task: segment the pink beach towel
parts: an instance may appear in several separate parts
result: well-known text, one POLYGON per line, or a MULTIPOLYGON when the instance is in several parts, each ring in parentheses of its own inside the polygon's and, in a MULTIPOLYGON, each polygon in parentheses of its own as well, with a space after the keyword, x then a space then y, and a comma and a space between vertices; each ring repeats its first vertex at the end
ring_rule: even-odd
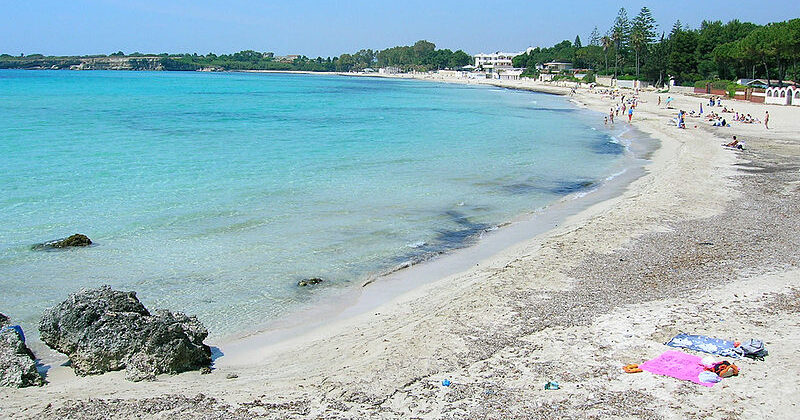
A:
POLYGON ((704 367, 701 363, 701 357, 688 354, 677 351, 667 351, 656 358, 645 362, 639 365, 640 369, 653 373, 672 377, 693 382, 703 386, 712 387, 715 383, 704 383, 699 380, 698 375, 704 371, 704 367))

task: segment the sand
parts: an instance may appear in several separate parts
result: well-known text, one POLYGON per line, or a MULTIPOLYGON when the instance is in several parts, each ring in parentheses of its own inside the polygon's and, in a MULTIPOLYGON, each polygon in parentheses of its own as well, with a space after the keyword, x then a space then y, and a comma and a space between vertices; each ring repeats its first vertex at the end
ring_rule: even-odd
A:
MULTIPOLYGON (((379 306, 277 342, 229 350, 210 375, 191 372, 142 383, 127 382, 119 372, 85 378, 75 377, 68 367, 54 366, 48 371, 46 387, 0 391, 0 416, 26 418, 481 418, 792 418, 800 403, 799 353, 800 343, 800 199, 800 109, 729 101, 724 104, 762 119, 766 108, 771 112, 770 131, 761 125, 733 123, 731 128, 712 127, 703 120, 689 118, 686 131, 665 124, 675 111, 658 107, 656 93, 647 92, 634 117, 635 127, 661 141, 644 176, 631 183, 620 195, 598 203, 570 217, 556 227, 478 261, 470 269, 423 284, 379 306), (671 349, 662 344, 678 332, 705 334, 728 339, 763 338, 770 353, 765 361, 737 360, 741 374, 710 388, 647 373, 625 374, 620 366, 643 362, 671 349), (719 146, 734 134, 748 142, 744 152, 719 146), (544 390, 547 381, 559 381, 561 390, 544 390)), ((580 89, 572 98, 579 105, 607 113, 612 98, 580 89)), ((570 88, 512 82, 491 82, 504 86, 568 94, 570 88)), ((702 98, 674 94, 673 108, 698 109, 702 98)), ((366 287, 381 287, 380 280, 366 287)))

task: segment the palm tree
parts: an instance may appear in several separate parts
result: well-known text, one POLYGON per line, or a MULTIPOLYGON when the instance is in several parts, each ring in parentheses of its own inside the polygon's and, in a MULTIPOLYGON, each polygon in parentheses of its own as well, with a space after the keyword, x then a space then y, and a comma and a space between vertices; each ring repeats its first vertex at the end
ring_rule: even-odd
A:
POLYGON ((608 71, 608 64, 607 62, 608 58, 607 54, 609 49, 612 45, 612 41, 610 37, 606 35, 601 38, 601 41, 604 53, 605 65, 605 70, 608 71))

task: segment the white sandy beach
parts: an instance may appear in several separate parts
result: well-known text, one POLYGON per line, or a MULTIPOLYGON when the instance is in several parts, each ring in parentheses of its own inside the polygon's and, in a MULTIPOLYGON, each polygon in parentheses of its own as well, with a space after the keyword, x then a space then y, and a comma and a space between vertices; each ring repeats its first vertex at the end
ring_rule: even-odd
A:
MULTIPOLYGON (((800 319, 800 222, 796 220, 800 191, 800 107, 771 106, 728 100, 725 105, 761 119, 768 108, 771 127, 733 122, 730 128, 712 127, 702 119, 688 119, 686 131, 665 123, 678 109, 697 110, 702 98, 672 93, 674 110, 657 106, 657 93, 645 92, 633 118, 635 127, 662 142, 643 176, 632 182, 621 194, 593 205, 548 231, 470 263, 470 269, 427 282, 376 307, 367 306, 305 333, 275 342, 256 338, 226 346, 211 375, 194 372, 160 377, 154 382, 129 383, 121 372, 77 378, 67 366, 52 366, 44 388, 0 389, 0 416, 17 418, 512 418, 793 418, 800 404, 800 319), (651 373, 625 374, 620 367, 654 358, 670 348, 663 344, 679 331, 742 341, 751 338, 762 338, 771 354, 764 361, 740 360, 741 374, 708 388, 651 373), (737 151, 721 147, 733 134, 746 141, 746 151, 737 151), (542 386, 549 381, 559 381, 562 389, 548 392, 542 386)), ((613 103, 609 97, 579 89, 573 99, 578 105, 606 113, 613 103)), ((521 82, 492 81, 495 85, 569 95, 569 88, 521 82)), ((380 280, 364 288, 380 290, 380 280)), ((381 299, 365 291, 363 300, 381 299)))

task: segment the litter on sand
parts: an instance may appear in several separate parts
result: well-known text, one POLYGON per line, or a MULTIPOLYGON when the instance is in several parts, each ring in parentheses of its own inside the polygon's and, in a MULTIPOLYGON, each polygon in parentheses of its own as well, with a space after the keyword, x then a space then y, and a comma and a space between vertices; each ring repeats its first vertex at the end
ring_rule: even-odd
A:
POLYGON ((546 383, 544 387, 545 390, 556 390, 560 389, 560 387, 559 383, 554 381, 549 381, 551 382, 546 383))

